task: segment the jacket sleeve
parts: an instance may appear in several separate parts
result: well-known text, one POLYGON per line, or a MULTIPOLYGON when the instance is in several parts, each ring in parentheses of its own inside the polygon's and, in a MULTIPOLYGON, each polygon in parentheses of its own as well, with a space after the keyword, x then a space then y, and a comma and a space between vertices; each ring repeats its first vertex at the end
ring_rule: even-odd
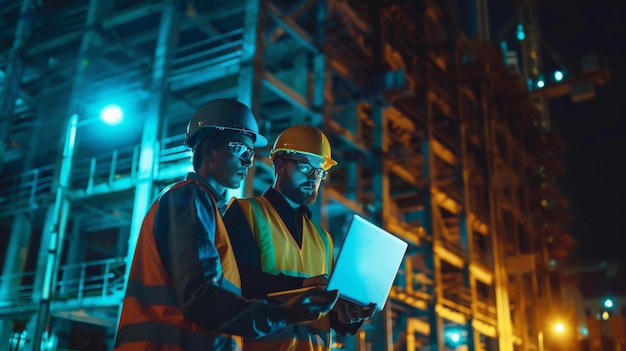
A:
POLYGON ((264 301, 254 301, 245 299, 221 287, 222 272, 220 256, 215 246, 216 214, 214 200, 201 188, 194 186, 184 186, 172 190, 162 197, 155 217, 155 237, 160 256, 172 278, 177 300, 184 316, 188 320, 208 329, 248 337, 259 337, 279 330, 286 325, 286 307, 273 306, 264 301))
POLYGON ((267 293, 277 291, 294 289, 302 287, 302 283, 305 278, 288 276, 282 274, 278 275, 263 272, 261 266, 260 251, 249 224, 237 200, 235 200, 230 205, 223 217, 232 245, 240 272, 242 284, 242 295, 249 298, 265 298, 267 293))
POLYGON ((336 312, 331 311, 327 314, 329 315, 331 328, 340 335, 344 336, 348 334, 354 335, 359 330, 363 323, 362 321, 356 323, 348 324, 344 324, 340 322, 336 312))

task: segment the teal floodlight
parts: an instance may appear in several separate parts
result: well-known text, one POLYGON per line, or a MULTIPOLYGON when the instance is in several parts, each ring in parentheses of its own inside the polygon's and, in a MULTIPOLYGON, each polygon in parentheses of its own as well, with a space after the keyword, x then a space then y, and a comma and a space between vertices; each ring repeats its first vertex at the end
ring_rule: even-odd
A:
POLYGON ((460 341, 461 337, 461 335, 459 333, 455 332, 450 335, 450 340, 454 343, 458 343, 460 341))
POLYGON ((122 121, 123 117, 123 111, 119 106, 115 105, 106 106, 101 112, 100 115, 101 120, 107 124, 112 125, 117 125, 122 121))
POLYGON ((554 72, 554 78, 556 82, 560 82, 564 77, 564 75, 562 71, 557 70, 555 71, 554 72))

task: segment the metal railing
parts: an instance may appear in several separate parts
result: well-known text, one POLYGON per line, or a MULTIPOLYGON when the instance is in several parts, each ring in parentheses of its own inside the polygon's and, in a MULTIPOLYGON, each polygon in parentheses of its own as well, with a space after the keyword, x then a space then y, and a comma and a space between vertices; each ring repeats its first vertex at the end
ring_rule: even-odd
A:
POLYGON ((87 194, 93 193, 94 187, 99 184, 113 184, 116 180, 129 177, 134 180, 138 169, 139 157, 139 146, 135 145, 119 149, 115 149, 108 153, 99 154, 89 158, 83 158, 75 160, 72 167, 72 176, 70 185, 73 190, 82 190, 87 194))
POLYGON ((124 286, 124 275, 126 268, 126 263, 124 258, 114 258, 102 260, 80 263, 62 266, 58 272, 59 279, 55 285, 54 300, 69 299, 75 299, 80 300, 86 297, 105 297, 121 293, 124 286))
MULTIPOLYGON (((121 294, 124 287, 124 276, 127 265, 123 257, 66 265, 60 267, 57 273, 58 280, 55 284, 52 294, 52 301, 67 300, 81 300, 86 297, 107 297, 121 294)), ((15 307, 34 303, 37 295, 35 280, 36 271, 10 274, 0 276, 0 306, 10 306, 15 307)))
POLYGON ((20 174, 14 175, 0 179, 0 213, 11 213, 21 212, 36 208, 51 195, 51 190, 55 181, 55 169, 54 164, 26 171, 20 174))
POLYGON ((35 279, 35 271, 30 272, 26 272, 2 275, 0 277, 0 302, 0 306, 19 306, 32 303, 35 287, 34 283, 35 279))
POLYGON ((484 321, 492 325, 497 325, 497 312, 495 302, 490 300, 485 300, 475 299, 474 303, 477 316, 484 321))
MULTIPOLYGON (((162 139, 160 142, 159 162, 161 165, 165 165, 173 163, 177 163, 184 159, 189 160, 191 159, 192 153, 190 149, 184 145, 185 135, 181 134, 176 135, 162 139)), ((189 165, 188 161, 186 165, 189 165)))
MULTIPOLYGON (((71 187, 72 191, 80 191, 86 195, 93 194, 98 185, 108 185, 107 191, 120 180, 131 180, 129 184, 135 184, 139 160, 139 145, 135 145, 117 149, 86 158, 78 158, 74 161, 72 169, 71 187)), ((19 174, 9 176, 0 179, 0 216, 4 216, 28 211, 47 205, 52 195, 53 188, 56 184, 56 170, 54 164, 26 171, 19 174)), ((191 151, 183 145, 185 135, 181 134, 165 138, 159 141, 159 169, 175 165, 182 165, 185 159, 184 166, 190 166, 191 151)))

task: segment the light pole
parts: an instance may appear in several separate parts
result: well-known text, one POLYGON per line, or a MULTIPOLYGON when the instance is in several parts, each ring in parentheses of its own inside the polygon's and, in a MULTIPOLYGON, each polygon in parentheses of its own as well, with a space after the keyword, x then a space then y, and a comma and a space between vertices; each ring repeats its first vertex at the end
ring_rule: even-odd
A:
POLYGON ((54 275, 59 262, 59 246, 63 241, 65 230, 65 211, 70 178, 78 124, 78 115, 74 114, 70 116, 65 132, 61 162, 57 178, 57 184, 54 204, 51 209, 50 217, 50 222, 47 227, 49 231, 49 240, 39 300, 37 316, 34 333, 32 340, 34 350, 39 350, 42 340, 42 336, 47 326, 50 312, 50 300, 55 282, 54 275))
MULTIPOLYGON (((32 339, 34 351, 41 348, 42 337, 49 321, 51 299, 56 281, 55 277, 60 261, 60 248, 64 242, 65 230, 69 208, 69 191, 73 160, 76 144, 76 135, 79 126, 94 122, 96 118, 88 118, 79 122, 78 114, 72 114, 69 119, 65 131, 63 149, 57 180, 55 200, 48 217, 50 221, 47 227, 49 231, 49 239, 39 299, 36 323, 32 339)), ((111 116, 111 110, 104 109, 100 117, 105 123, 116 124, 120 122, 122 117, 121 109, 117 111, 117 115, 111 116)))

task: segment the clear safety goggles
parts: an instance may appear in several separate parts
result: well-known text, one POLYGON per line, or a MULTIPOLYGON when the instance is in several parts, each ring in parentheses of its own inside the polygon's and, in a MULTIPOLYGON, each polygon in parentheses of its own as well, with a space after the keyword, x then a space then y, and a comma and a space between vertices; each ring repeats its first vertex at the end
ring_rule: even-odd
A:
POLYGON ((229 142, 228 145, 230 149, 231 153, 238 157, 240 160, 246 164, 250 164, 254 161, 255 153, 253 149, 249 148, 246 144, 239 142, 229 142))
POLYGON ((293 159, 289 158, 282 158, 285 160, 296 164, 297 170, 303 174, 309 176, 315 174, 316 179, 324 180, 327 176, 327 171, 323 169, 314 167, 314 166, 307 162, 293 159))

